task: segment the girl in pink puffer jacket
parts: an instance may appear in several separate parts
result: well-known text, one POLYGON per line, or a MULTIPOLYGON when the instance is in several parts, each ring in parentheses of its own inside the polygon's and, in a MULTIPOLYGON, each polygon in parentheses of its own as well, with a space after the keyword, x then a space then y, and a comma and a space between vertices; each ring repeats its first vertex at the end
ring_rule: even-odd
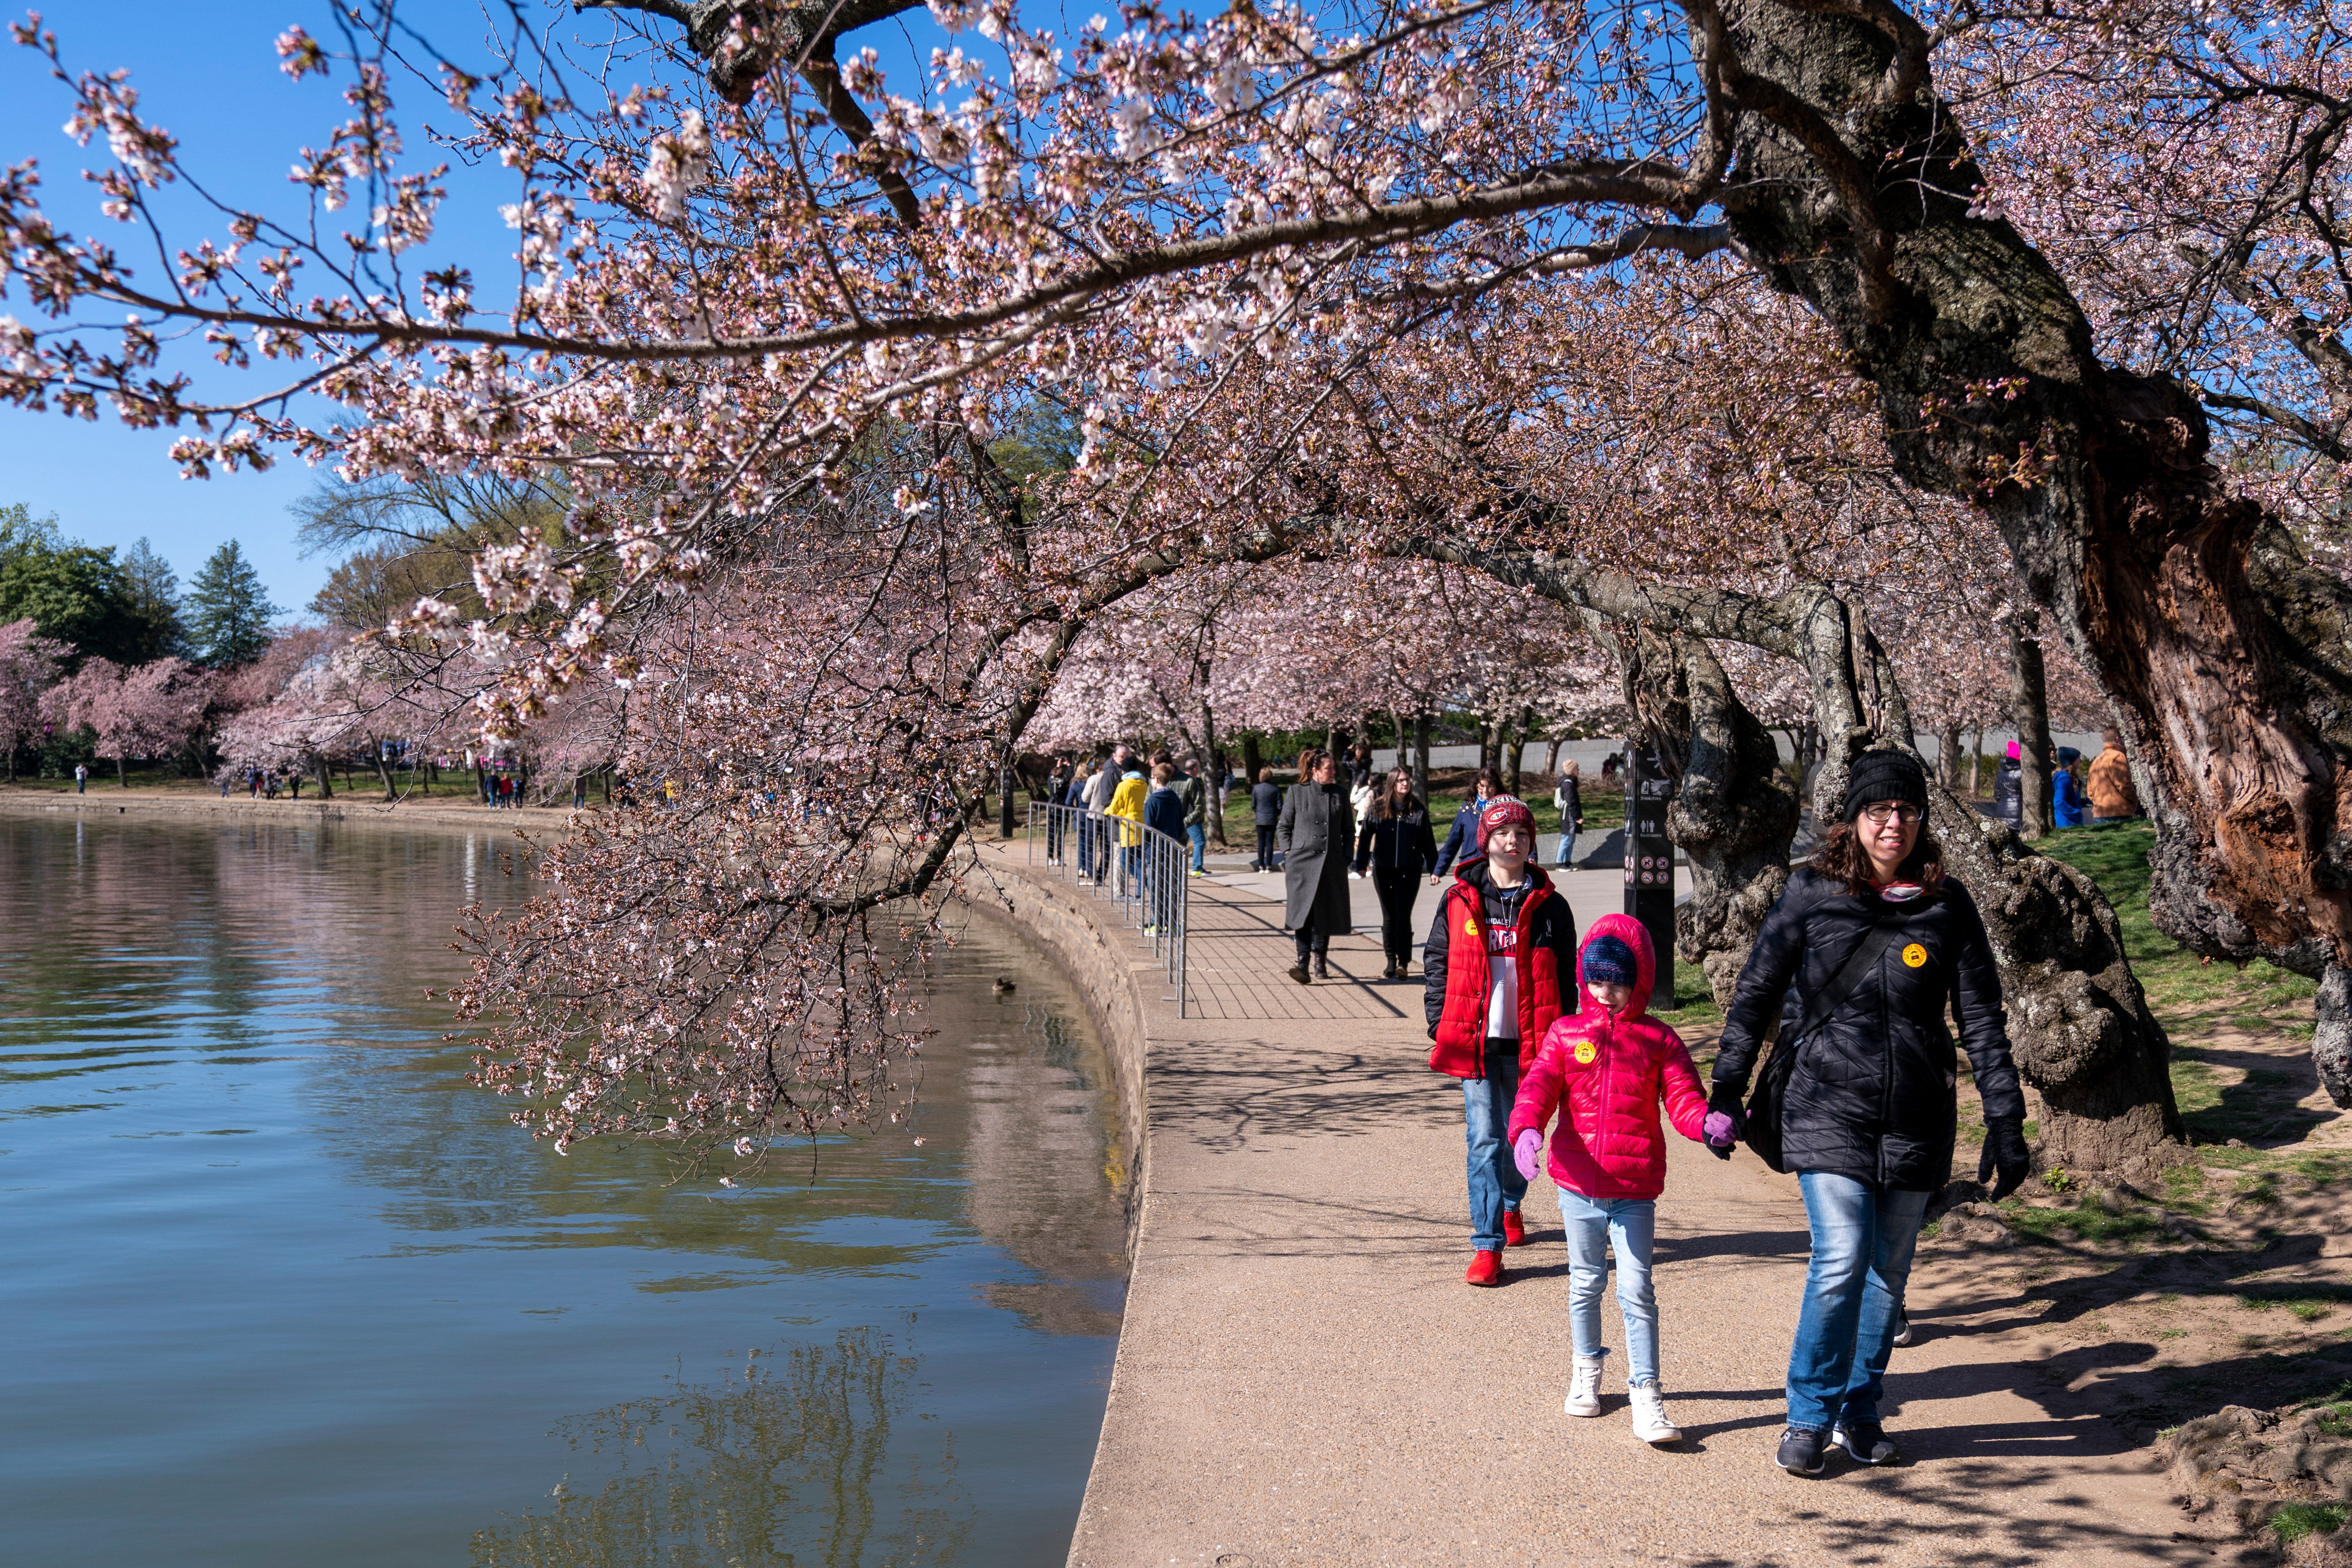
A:
POLYGON ((1570 1258, 1570 1315, 1575 1371, 1564 1410, 1580 1417, 1601 1415, 1600 1380, 1602 1364, 1599 1305, 1611 1247, 1618 1258, 1617 1295, 1624 1324, 1632 1413, 1636 1436, 1654 1444, 1679 1442, 1681 1432, 1665 1416, 1658 1372, 1657 1310, 1651 1277, 1655 1198, 1664 1187, 1665 1151, 1659 1113, 1662 1101, 1678 1133, 1696 1142, 1717 1131, 1727 1155, 1729 1131, 1706 1128, 1707 1106, 1687 1049, 1674 1030, 1647 1013, 1656 969, 1651 939, 1642 924, 1620 913, 1596 920, 1579 951, 1581 1009, 1553 1023, 1520 1085, 1507 1130, 1520 1170, 1531 1179, 1555 1109, 1561 1111, 1548 1165, 1559 1194, 1570 1258))

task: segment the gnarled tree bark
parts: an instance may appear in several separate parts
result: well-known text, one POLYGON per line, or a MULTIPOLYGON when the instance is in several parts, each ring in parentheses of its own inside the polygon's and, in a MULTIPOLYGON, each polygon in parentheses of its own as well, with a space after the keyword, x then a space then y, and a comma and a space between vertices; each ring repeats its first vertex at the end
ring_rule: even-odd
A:
MULTIPOLYGON (((2128 966, 2113 908, 2088 877, 2034 851, 2005 824, 1987 818, 1941 785, 1930 785, 1931 822, 1946 850, 1948 870, 1967 888, 1986 920, 2009 1010, 2011 1044, 2022 1078, 2042 1099, 2037 1159, 2074 1170, 2146 1174, 2179 1160, 2187 1145, 2168 1078, 2169 1043, 2128 966)), ((1850 763, 1864 751, 1889 745, 1917 755, 1909 707, 1889 658, 1857 613, 1826 587, 1807 584, 1775 598, 1683 588, 1656 588, 1628 576, 1499 546, 1451 540, 1421 542, 1427 552, 1626 624, 1674 626, 1681 641, 1720 636, 1799 658, 1808 675, 1815 720, 1826 746, 1811 804, 1816 823, 1841 821, 1850 763)), ((1719 928, 1695 915, 1690 934, 1741 941, 1734 908, 1752 900, 1769 878, 1752 845, 1744 858, 1728 835, 1708 844, 1709 898, 1727 908, 1719 928)), ((1679 702, 1693 706, 1687 661, 1667 661, 1680 678, 1679 702)), ((1717 778, 1737 779, 1740 768, 1730 757, 1708 764, 1717 778)), ((1738 718, 1726 711, 1718 721, 1743 751, 1738 718)), ((2352 1039, 2352 1002, 2335 1013, 2352 1039)), ((1720 809, 1703 790, 1694 807, 1720 809)), ((1692 955, 1678 916, 1678 951, 1692 955)), ((1698 849, 1693 848, 1695 890, 1701 883, 1698 849)), ((1713 983, 1718 965, 1699 955, 1713 983)))
POLYGON ((1675 947, 1682 960, 1700 965, 1718 1005, 1727 1005, 1762 923, 1789 880, 1789 848, 1801 816, 1796 788, 1783 771, 1774 738, 1745 706, 1712 650, 1698 637, 1641 629, 1620 642, 1627 671, 1627 699, 1679 785, 1667 813, 1667 835, 1690 860, 1691 894, 1675 911, 1675 947))

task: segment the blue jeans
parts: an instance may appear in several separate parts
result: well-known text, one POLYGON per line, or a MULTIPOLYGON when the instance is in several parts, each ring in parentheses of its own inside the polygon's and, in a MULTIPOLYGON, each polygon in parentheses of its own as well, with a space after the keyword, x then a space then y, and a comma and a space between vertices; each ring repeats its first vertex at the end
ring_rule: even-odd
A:
POLYGON ((1788 1425, 1823 1432, 1843 1422, 1875 1422, 1900 1308, 1928 1193, 1880 1188, 1848 1176, 1804 1171, 1799 1178, 1810 1224, 1811 1256, 1787 1380, 1788 1425))
POLYGON ((1475 1250, 1498 1250, 1503 1247, 1502 1215, 1517 1210, 1528 1182, 1518 1171, 1505 1137, 1520 1079, 1517 1040, 1488 1040, 1485 1055, 1485 1078, 1463 1080, 1465 1110, 1468 1194, 1475 1250))
POLYGON ((1207 837, 1204 824, 1188 824, 1187 832, 1192 848, 1192 869, 1196 872, 1205 871, 1204 858, 1207 837))
POLYGON ((1613 1247, 1617 1262, 1617 1295, 1625 1331, 1629 1387, 1658 1383, 1658 1316, 1651 1270, 1655 1215, 1655 1200, 1591 1198, 1563 1187, 1558 1193, 1570 1259, 1570 1323, 1574 1354, 1580 1358, 1597 1359, 1605 1354, 1601 1333, 1600 1301, 1607 1271, 1607 1251, 1613 1247))

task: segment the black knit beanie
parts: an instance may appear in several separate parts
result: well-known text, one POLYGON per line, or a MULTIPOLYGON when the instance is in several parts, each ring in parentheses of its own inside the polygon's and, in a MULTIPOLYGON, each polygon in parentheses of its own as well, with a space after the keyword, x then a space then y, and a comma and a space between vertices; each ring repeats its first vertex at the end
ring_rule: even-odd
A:
POLYGON ((1864 805, 1889 800, 1911 804, 1925 813, 1928 804, 1925 775, 1918 762, 1906 752, 1889 750, 1865 752, 1852 763, 1847 783, 1843 817, 1848 824, 1854 823, 1864 805))

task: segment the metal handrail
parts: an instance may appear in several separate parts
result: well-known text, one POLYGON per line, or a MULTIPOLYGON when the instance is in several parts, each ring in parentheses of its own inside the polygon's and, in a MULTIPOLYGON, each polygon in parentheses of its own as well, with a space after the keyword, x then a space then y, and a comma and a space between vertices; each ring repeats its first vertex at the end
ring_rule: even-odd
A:
POLYGON ((1042 842, 1048 863, 1060 877, 1075 877, 1124 914, 1129 925, 1140 928, 1175 989, 1180 1018, 1188 1016, 1186 948, 1189 925, 1189 844, 1128 818, 1076 807, 1033 802, 1029 805, 1028 860, 1034 866, 1042 842))

